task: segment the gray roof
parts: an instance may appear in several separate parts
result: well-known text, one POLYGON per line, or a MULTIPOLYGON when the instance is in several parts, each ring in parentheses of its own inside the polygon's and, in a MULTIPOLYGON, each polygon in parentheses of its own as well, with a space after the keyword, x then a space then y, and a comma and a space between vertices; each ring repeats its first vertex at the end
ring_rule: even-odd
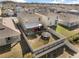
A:
POLYGON ((24 30, 36 27, 42 26, 42 24, 38 22, 29 22, 27 23, 23 23, 22 25, 24 29, 24 30))
POLYGON ((79 22, 79 16, 77 15, 75 15, 67 13, 60 13, 59 16, 60 19, 65 21, 66 22, 72 23, 73 22, 79 22))
POLYGON ((20 35, 20 31, 17 29, 16 28, 14 25, 14 24, 11 18, 7 17, 3 18, 2 17, 2 22, 0 24, 1 26, 0 27, 5 28, 5 30, 4 31, 0 31, 0 38, 3 38, 16 36, 20 35))

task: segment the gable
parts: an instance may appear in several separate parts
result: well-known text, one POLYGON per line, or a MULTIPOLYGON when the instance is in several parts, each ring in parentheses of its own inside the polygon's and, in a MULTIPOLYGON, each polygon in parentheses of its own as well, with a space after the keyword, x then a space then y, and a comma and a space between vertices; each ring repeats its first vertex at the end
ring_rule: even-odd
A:
POLYGON ((12 28, 13 26, 11 28, 11 24, 10 27, 8 23, 8 25, 4 25, 3 23, 1 24, 0 22, 0 38, 4 38, 9 37, 16 36, 20 35, 20 31, 18 29, 14 28, 15 29, 12 28))

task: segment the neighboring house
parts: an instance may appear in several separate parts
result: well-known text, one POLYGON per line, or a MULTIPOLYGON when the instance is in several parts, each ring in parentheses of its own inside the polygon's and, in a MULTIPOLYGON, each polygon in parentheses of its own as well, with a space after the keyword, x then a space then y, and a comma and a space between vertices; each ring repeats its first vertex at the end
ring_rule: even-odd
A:
POLYGON ((20 34, 20 32, 15 26, 11 18, 0 18, 0 46, 2 46, 14 43, 15 42, 17 42, 21 40, 20 37, 21 32, 20 34))
POLYGON ((19 22, 21 26, 23 29, 24 30, 25 30, 27 35, 31 35, 36 33, 39 32, 38 28, 39 30, 42 26, 42 25, 39 20, 39 16, 38 16, 35 14, 28 14, 24 13, 26 14, 22 13, 25 15, 20 14, 22 15, 19 15, 18 20, 19 18, 19 22))
POLYGON ((77 15, 75 15, 67 13, 60 13, 59 16, 59 23, 63 25, 68 27, 72 27, 78 25, 79 25, 79 16, 77 15))
POLYGON ((73 10, 69 10, 66 12, 73 14, 79 14, 79 10, 77 10, 71 9, 73 10))
POLYGON ((58 21, 58 17, 56 13, 35 13, 40 16, 40 20, 43 25, 46 26, 50 26, 48 27, 52 26, 56 26, 58 21))
POLYGON ((19 6, 16 6, 15 11, 18 13, 25 11, 23 7, 19 6))
POLYGON ((48 8, 44 7, 37 7, 39 8, 35 8, 34 11, 36 13, 43 13, 50 12, 50 10, 48 8))
POLYGON ((1 3, 2 3, 3 9, 14 9, 16 7, 16 3, 14 1, 8 0, 2 0, 1 3))
POLYGON ((15 12, 13 10, 9 9, 5 9, 4 11, 3 9, 2 15, 5 16, 3 15, 8 16, 14 16, 15 14, 15 12))

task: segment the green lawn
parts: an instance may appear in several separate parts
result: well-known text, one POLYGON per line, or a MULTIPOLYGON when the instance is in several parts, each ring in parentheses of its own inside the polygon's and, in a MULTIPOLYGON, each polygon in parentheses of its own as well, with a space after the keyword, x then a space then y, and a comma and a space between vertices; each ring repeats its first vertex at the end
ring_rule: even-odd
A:
POLYGON ((58 25, 57 24, 56 32, 57 32, 65 36, 66 37, 68 37, 76 34, 78 32, 70 31, 66 28, 62 27, 64 26, 58 25))

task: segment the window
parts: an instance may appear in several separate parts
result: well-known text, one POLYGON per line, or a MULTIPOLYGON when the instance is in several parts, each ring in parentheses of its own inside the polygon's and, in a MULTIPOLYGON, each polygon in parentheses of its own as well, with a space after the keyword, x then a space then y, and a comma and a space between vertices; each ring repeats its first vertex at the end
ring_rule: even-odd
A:
POLYGON ((11 42, 11 38, 9 36, 7 39, 6 37, 6 42, 9 43, 11 42))
POLYGON ((41 20, 39 17, 39 22, 41 20))
POLYGON ((50 19, 49 17, 48 20, 50 19))

